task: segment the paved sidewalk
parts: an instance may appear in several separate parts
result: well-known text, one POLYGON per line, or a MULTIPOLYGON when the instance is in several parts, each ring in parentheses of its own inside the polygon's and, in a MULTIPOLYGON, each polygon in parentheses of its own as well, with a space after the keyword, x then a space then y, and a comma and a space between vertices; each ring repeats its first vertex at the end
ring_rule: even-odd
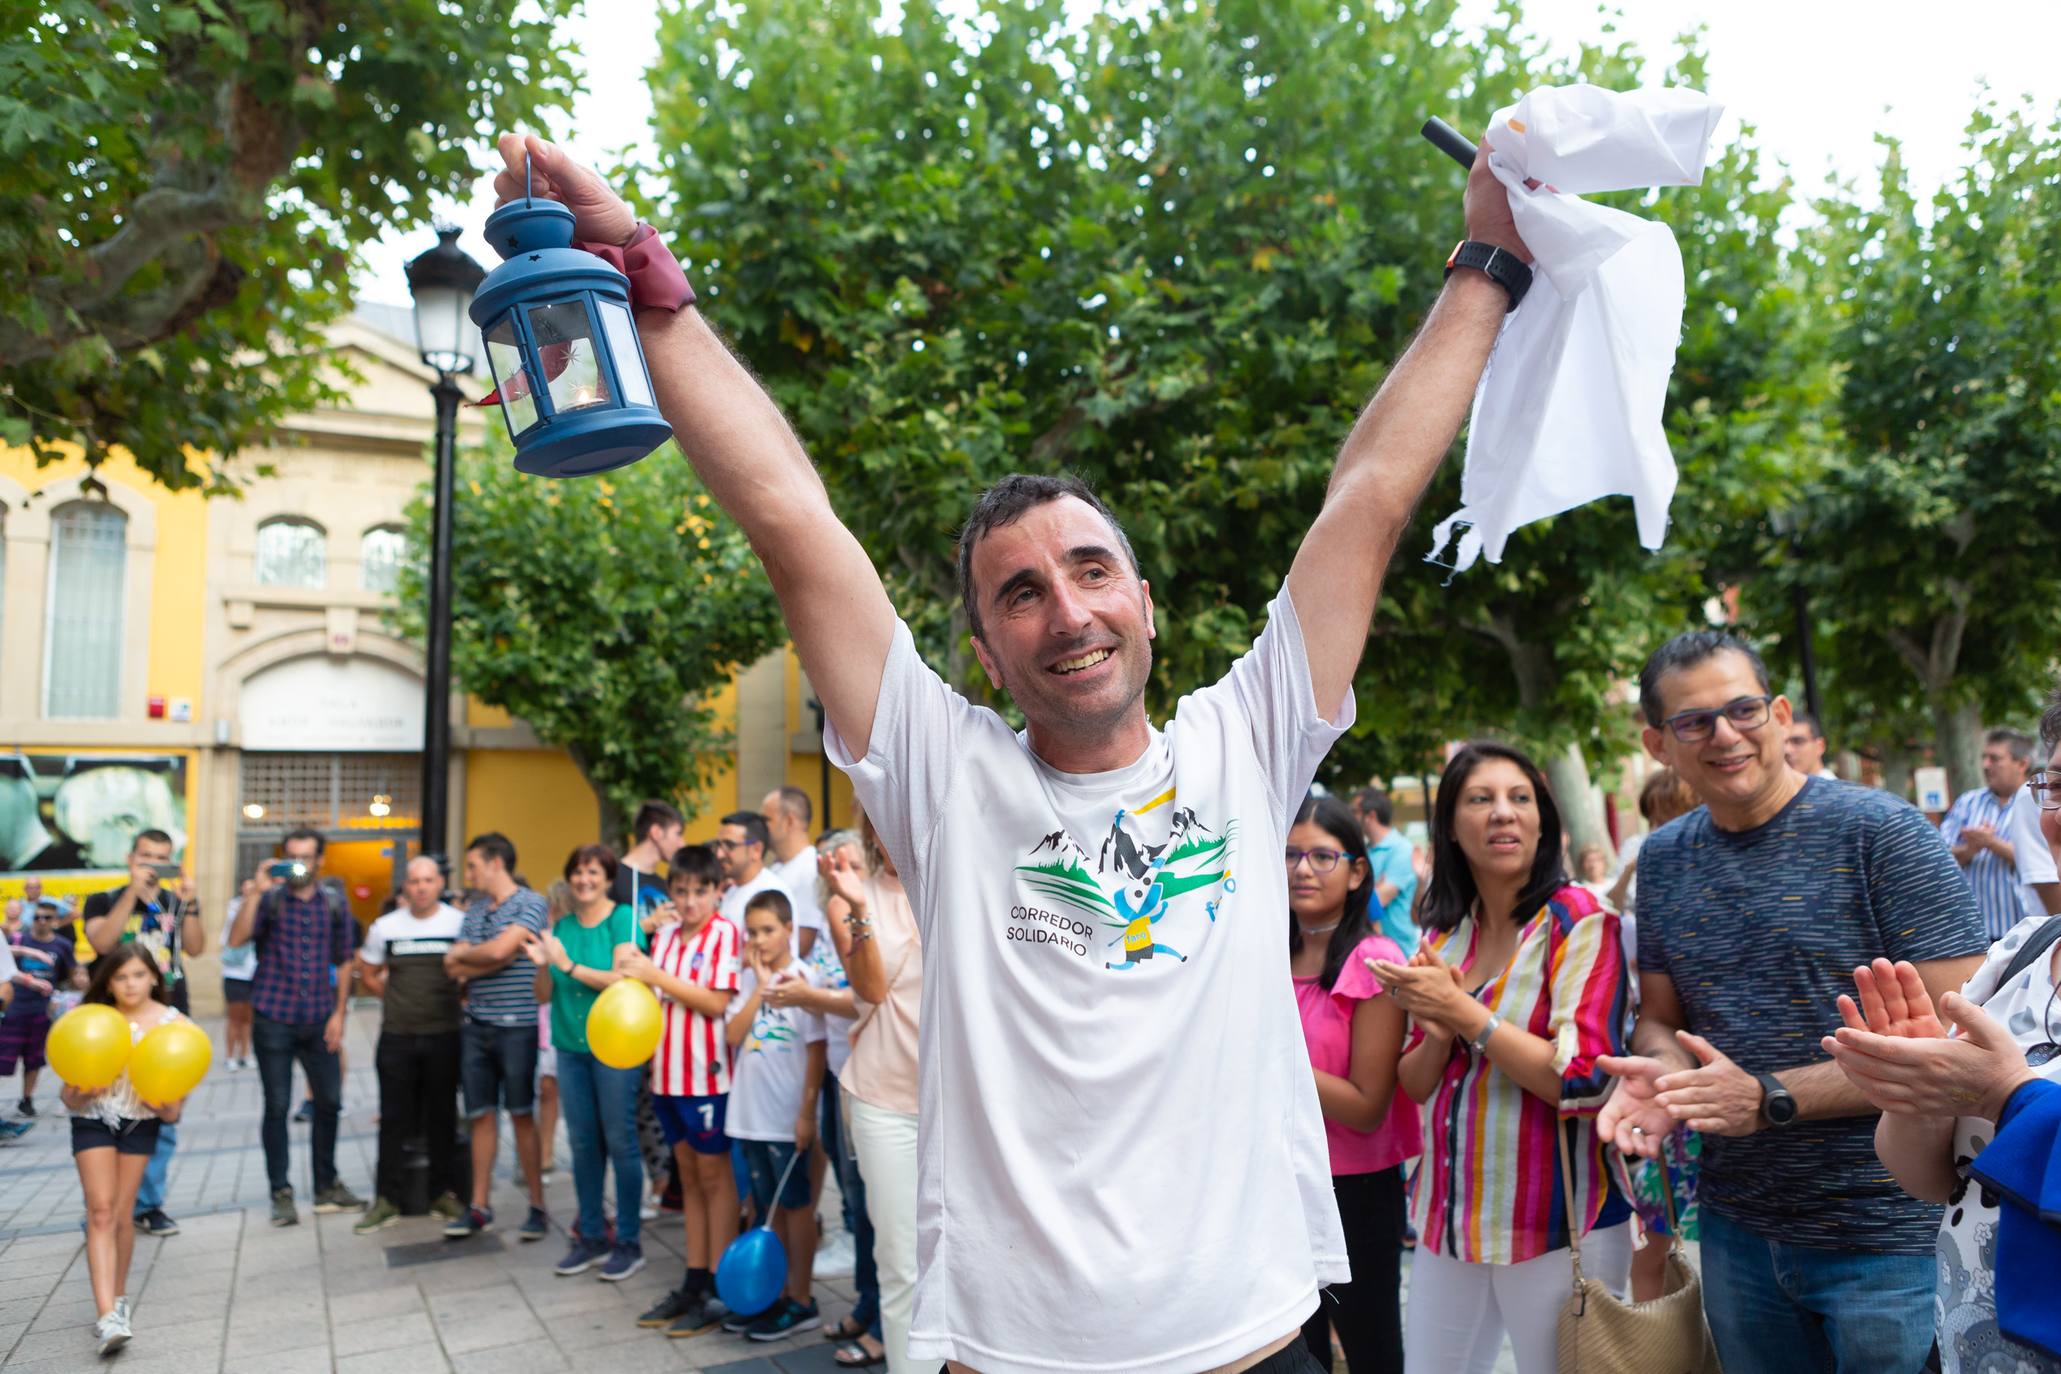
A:
MULTIPOLYGON (((726 1374, 816 1374, 833 1369, 832 1346, 813 1330, 780 1343, 758 1344, 718 1332, 685 1342, 637 1328, 634 1319, 679 1280, 684 1262, 679 1218, 667 1212, 644 1224, 645 1271, 621 1284, 551 1274, 575 1212, 563 1129, 547 1199, 554 1231, 546 1241, 521 1245, 513 1234, 527 1207, 521 1188, 508 1178, 514 1155, 505 1127, 494 1200, 500 1230, 466 1242, 446 1242, 431 1218, 409 1218, 369 1238, 352 1235, 357 1213, 316 1217, 308 1208, 307 1125, 290 1126, 301 1225, 272 1228, 259 1133, 261 1104, 257 1073, 220 1067, 221 1023, 204 1019, 219 1060, 186 1108, 165 1207, 183 1228, 175 1238, 137 1240, 129 1287, 135 1306, 135 1340, 104 1366, 92 1352, 93 1308, 79 1227, 82 1206, 55 1080, 47 1071, 37 1089, 38 1125, 16 1146, 0 1150, 0 1369, 12 1374, 71 1374, 102 1366, 134 1374, 328 1374, 606 1370, 609 1374, 727 1368, 726 1374)), ((337 1166, 345 1183, 370 1197, 376 1143, 372 1042, 379 1014, 369 1006, 353 1014, 337 1166)), ((816 1283, 816 1298, 828 1321, 848 1312, 852 1295, 847 1278, 816 1283)), ((834 1183, 820 1208, 831 1228, 838 1226, 834 1183)), ((11 1113, 17 1080, 9 1079, 3 1107, 11 1113)))

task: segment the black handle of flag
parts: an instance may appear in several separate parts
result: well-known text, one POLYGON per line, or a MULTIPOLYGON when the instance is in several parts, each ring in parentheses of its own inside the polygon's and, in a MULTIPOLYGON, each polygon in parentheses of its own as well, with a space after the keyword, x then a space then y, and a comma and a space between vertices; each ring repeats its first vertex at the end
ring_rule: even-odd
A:
POLYGON ((1437 148, 1452 158, 1464 168, 1471 168, 1477 154, 1477 145, 1440 118, 1434 116, 1426 120, 1421 130, 1422 135, 1437 148))

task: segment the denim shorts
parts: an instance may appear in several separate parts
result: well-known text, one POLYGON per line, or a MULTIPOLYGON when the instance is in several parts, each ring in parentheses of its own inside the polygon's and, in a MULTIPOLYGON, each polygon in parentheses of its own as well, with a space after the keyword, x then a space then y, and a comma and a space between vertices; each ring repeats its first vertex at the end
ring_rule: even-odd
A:
POLYGON ((789 1161, 795 1158, 796 1146, 792 1141, 773 1142, 742 1140, 735 1142, 749 1173, 751 1194, 756 1217, 762 1221, 770 1215, 775 1190, 786 1173, 786 1186, 780 1191, 779 1206, 790 1209, 806 1208, 810 1199, 809 1165, 805 1156, 789 1170, 789 1161))
POLYGON ((686 1144, 697 1153, 705 1155, 722 1155, 729 1151, 732 1142, 725 1132, 727 1095, 685 1096, 654 1094, 651 1099, 653 1110, 667 1146, 686 1144))
POLYGON ((160 1120, 153 1118, 124 1120, 119 1130, 96 1118, 75 1115, 71 1119, 72 1151, 75 1155, 95 1148, 114 1148, 119 1155, 148 1157, 155 1153, 162 1124, 160 1120))
POLYGON ((471 1120, 486 1116, 501 1108, 513 1116, 530 1116, 534 1108, 539 1045, 535 1025, 506 1027, 488 1024, 468 1017, 462 1025, 460 1077, 466 1113, 471 1120))

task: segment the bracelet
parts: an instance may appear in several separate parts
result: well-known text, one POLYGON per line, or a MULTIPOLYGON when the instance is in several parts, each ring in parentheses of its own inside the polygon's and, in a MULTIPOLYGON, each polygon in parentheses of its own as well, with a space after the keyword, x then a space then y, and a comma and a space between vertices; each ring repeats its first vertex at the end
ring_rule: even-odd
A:
POLYGON ((873 939, 870 929, 857 929, 852 932, 851 939, 853 946, 873 939))
POLYGON ((1480 1032, 1469 1042, 1471 1050, 1477 1055, 1484 1054, 1489 1041, 1504 1019, 1499 1012, 1490 1011, 1488 1020, 1480 1032))
POLYGON ((578 248, 606 261, 628 278, 630 302, 634 309, 656 309, 675 312, 696 301, 697 297, 672 251, 649 224, 641 222, 623 245, 588 242, 578 243, 578 248))

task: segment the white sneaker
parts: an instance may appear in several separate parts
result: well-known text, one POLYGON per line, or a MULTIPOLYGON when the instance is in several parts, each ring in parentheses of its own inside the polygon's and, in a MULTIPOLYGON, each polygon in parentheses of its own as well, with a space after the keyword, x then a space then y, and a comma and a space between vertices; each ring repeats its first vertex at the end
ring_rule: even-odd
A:
POLYGON ((855 1249, 853 1240, 849 1233, 841 1231, 819 1246, 812 1266, 812 1277, 826 1279, 845 1277, 853 1274, 855 1265, 855 1249))
POLYGON ((125 1295, 117 1296, 114 1312, 121 1320, 125 1326, 129 1324, 132 1316, 132 1309, 129 1298, 125 1295))
POLYGON ((660 1210, 652 1200, 645 1198, 640 1207, 640 1217, 644 1220, 653 1220, 659 1216, 660 1210))
POLYGON ((95 1324, 95 1333, 98 1344, 98 1353, 104 1357, 112 1354, 124 1346, 130 1339, 132 1334, 126 1320, 120 1311, 116 1310, 100 1317, 95 1324))

